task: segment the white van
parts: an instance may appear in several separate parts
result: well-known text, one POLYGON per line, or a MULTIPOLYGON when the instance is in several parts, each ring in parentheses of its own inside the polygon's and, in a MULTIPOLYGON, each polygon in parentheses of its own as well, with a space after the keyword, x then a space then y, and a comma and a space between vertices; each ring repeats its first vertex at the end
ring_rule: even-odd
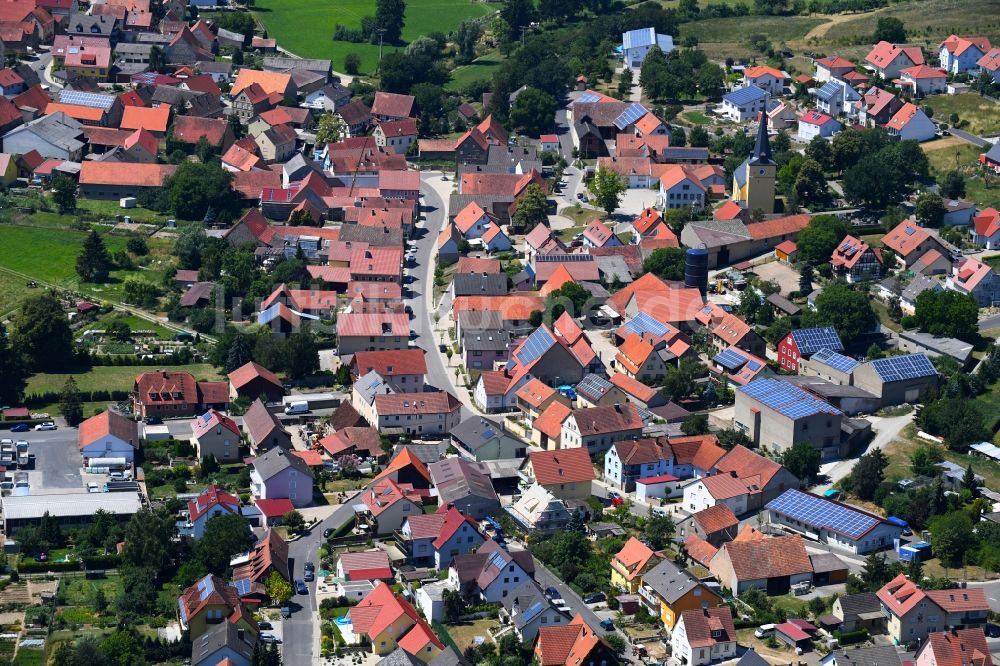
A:
POLYGON ((760 626, 756 629, 754 633, 755 637, 760 638, 765 638, 773 635, 775 631, 775 624, 765 624, 760 626))
POLYGON ((304 401, 297 401, 289 404, 285 407, 284 412, 287 415, 302 414, 307 413, 310 411, 308 402, 304 401))

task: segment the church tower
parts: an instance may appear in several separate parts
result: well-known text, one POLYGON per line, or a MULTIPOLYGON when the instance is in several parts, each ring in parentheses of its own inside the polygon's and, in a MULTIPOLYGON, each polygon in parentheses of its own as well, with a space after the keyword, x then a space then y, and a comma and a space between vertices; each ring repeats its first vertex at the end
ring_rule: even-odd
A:
POLYGON ((733 200, 740 203, 749 213, 759 209, 768 214, 773 214, 775 209, 775 191, 776 165, 772 158, 767 131, 767 114, 763 111, 753 151, 749 158, 739 166, 734 174, 733 191, 733 200))

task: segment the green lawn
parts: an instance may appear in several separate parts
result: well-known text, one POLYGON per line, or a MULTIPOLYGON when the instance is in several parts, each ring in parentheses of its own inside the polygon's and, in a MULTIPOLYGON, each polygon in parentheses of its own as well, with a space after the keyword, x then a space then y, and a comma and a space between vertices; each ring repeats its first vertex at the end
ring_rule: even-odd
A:
POLYGON ((466 86, 478 80, 491 80, 494 71, 503 61, 502 55, 497 51, 492 51, 467 65, 461 66, 452 71, 452 80, 445 86, 448 91, 460 91, 466 86))
POLYGON ((43 666, 46 662, 44 650, 36 649, 21 648, 18 651, 12 663, 15 666, 43 666))
POLYGON ((703 113, 698 111, 689 111, 681 114, 682 118, 693 124, 700 125, 705 125, 712 124, 713 120, 703 113))
MULTIPOLYGON (((331 41, 335 26, 340 24, 353 28, 359 27, 362 17, 375 14, 375 0, 343 0, 329 5, 308 0, 259 0, 254 6, 254 13, 267 27, 269 36, 277 39, 279 44, 300 57, 311 58, 330 58, 335 70, 343 71, 344 57, 350 53, 357 53, 361 58, 361 72, 368 74, 373 73, 378 61, 379 44, 361 44, 331 41)), ((480 17, 497 10, 492 6, 472 0, 411 0, 407 5, 403 40, 407 42, 433 31, 448 33, 464 19, 480 17)), ((398 46, 385 45, 383 51, 399 50, 398 46)))
POLYGON ((966 176, 966 198, 976 203, 981 207, 1000 206, 1000 179, 978 167, 978 156, 983 151, 952 136, 927 143, 921 146, 927 155, 932 176, 939 178, 949 171, 959 169, 966 176))
POLYGON ((160 325, 137 316, 117 311, 108 314, 95 321, 89 328, 101 330, 106 328, 112 322, 119 321, 123 321, 129 326, 132 331, 145 330, 150 330, 155 332, 158 339, 165 340, 173 340, 176 333, 160 325))
POLYGON ((20 278, 4 272, 0 272, 0 319, 4 319, 6 314, 16 309, 17 305, 25 296, 36 291, 26 286, 26 281, 20 278))
POLYGON ((88 579, 83 577, 71 576, 64 577, 60 581, 61 592, 65 595, 67 604, 74 606, 86 606, 92 603, 94 593, 99 587, 103 590, 106 599, 112 600, 120 596, 122 589, 122 581, 118 575, 113 573, 102 579, 88 579))
POLYGON ((926 99, 923 106, 933 108, 933 117, 937 120, 951 124, 950 118, 952 113, 957 113, 961 121, 967 121, 969 125, 961 125, 962 129, 981 136, 988 136, 1000 133, 1000 104, 982 97, 975 93, 966 93, 958 95, 936 95, 926 99))
MULTIPOLYGON (((73 376, 81 391, 106 390, 120 390, 131 391, 135 377, 143 372, 154 370, 156 366, 95 366, 81 372, 73 372, 68 370, 64 373, 41 373, 34 375, 29 379, 26 394, 31 394, 52 391, 59 392, 69 376, 73 376)), ((199 380, 214 380, 222 378, 217 370, 209 364, 188 364, 168 367, 172 371, 188 371, 199 380)))

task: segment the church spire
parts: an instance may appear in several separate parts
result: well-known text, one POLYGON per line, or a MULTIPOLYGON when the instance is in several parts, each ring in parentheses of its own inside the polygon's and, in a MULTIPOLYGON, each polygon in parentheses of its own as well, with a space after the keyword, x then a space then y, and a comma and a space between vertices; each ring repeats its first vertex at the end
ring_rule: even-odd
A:
POLYGON ((749 163, 754 164, 774 164, 771 153, 768 136, 767 125, 768 116, 766 110, 761 112, 759 127, 753 151, 750 158, 749 163))

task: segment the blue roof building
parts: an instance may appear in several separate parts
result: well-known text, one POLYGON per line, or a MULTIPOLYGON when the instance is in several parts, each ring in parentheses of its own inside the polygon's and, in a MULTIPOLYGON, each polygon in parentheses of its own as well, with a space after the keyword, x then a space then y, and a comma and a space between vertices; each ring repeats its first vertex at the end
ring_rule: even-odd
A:
POLYGON ((765 506, 767 520, 784 528, 799 533, 808 538, 859 554, 864 554, 892 547, 894 540, 902 534, 902 527, 861 509, 795 489, 789 489, 765 506))
POLYGON ((622 48, 623 60, 626 65, 635 68, 641 67, 646 56, 653 47, 657 47, 665 54, 670 53, 674 48, 672 35, 657 34, 654 28, 648 27, 627 32, 622 34, 622 48))
POLYGON ((721 114, 736 122, 743 122, 757 118, 758 114, 766 112, 769 94, 756 86, 751 85, 737 88, 723 96, 720 108, 721 114))
POLYGON ((780 453, 801 442, 809 443, 822 453, 824 460, 843 456, 841 430, 843 414, 839 409, 789 382, 778 379, 757 379, 736 389, 734 427, 748 436, 760 448, 780 453))

